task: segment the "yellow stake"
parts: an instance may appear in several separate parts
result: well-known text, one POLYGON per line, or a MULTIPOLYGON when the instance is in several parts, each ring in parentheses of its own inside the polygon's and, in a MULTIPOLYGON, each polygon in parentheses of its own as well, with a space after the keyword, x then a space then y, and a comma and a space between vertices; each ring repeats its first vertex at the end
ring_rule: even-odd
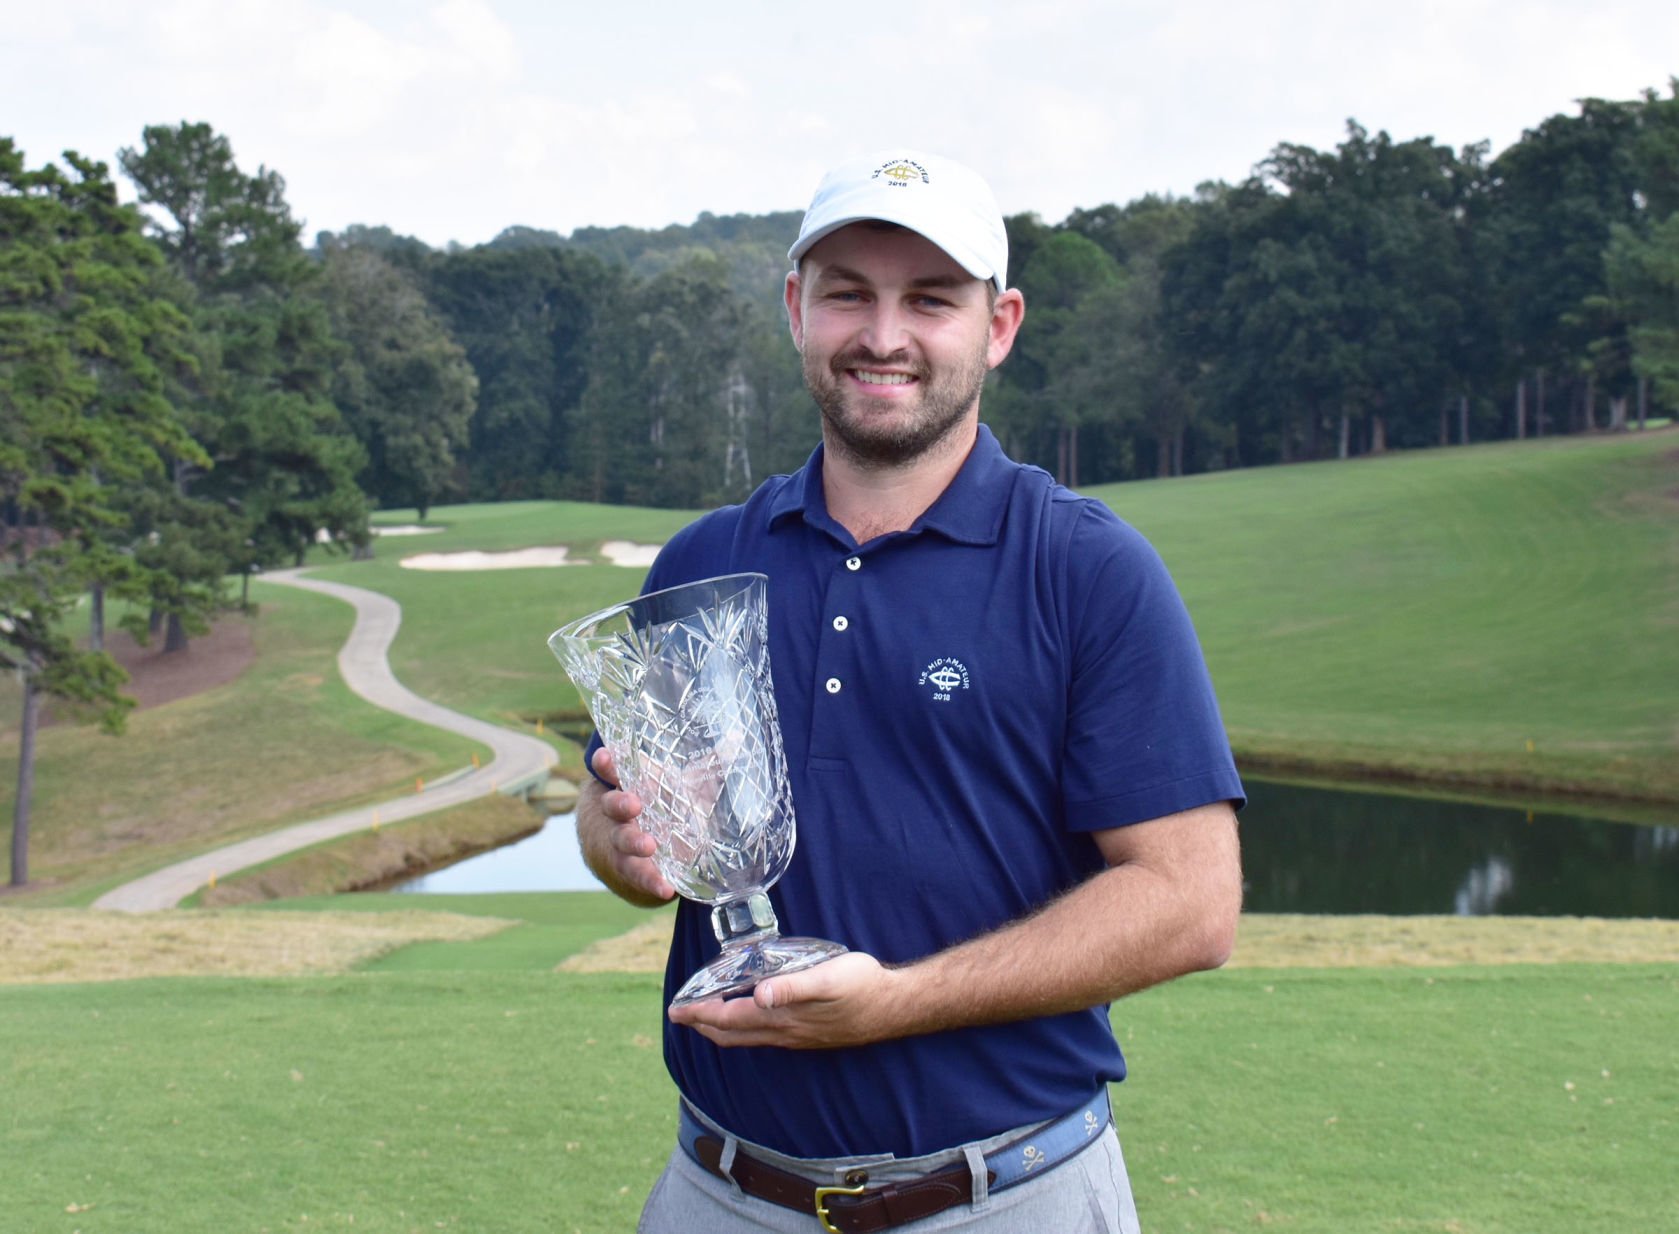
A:
POLYGON ((217 884, 217 876, 215 871, 211 871, 209 876, 208 883, 209 889, 215 889, 217 884))
POLYGON ((424 782, 422 777, 416 777, 416 792, 421 792, 424 788, 424 782))
POLYGON ((536 731, 538 735, 542 735, 544 731, 543 720, 540 716, 536 723, 536 731))
POLYGON ((477 770, 480 766, 480 760, 479 756, 476 752, 472 752, 471 758, 472 766, 477 770))
POLYGON ((1527 752, 1531 753, 1535 751, 1535 746, 1533 740, 1529 739, 1525 743, 1527 752))
POLYGON ((380 815, 378 810, 374 810, 372 815, 371 826, 372 832, 378 833, 380 826, 380 815))

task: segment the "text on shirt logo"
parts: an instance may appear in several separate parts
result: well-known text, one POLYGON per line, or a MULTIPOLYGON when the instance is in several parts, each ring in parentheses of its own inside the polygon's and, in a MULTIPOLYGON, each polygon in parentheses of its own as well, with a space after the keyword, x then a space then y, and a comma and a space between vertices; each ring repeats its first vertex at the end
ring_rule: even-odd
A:
POLYGON ((933 701, 950 701, 955 690, 969 688, 969 671, 962 662, 950 657, 942 657, 930 663, 921 673, 918 684, 933 687, 933 701))

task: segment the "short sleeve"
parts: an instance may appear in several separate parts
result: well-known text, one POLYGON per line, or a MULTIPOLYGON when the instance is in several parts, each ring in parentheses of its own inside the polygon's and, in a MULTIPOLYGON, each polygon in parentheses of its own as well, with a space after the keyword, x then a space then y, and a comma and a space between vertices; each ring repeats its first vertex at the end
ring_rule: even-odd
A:
POLYGON ((1205 661, 1190 616, 1164 563, 1144 537, 1097 503, 1086 501, 1067 545, 1066 635, 1071 653, 1062 794, 1068 825, 1075 830, 1098 830, 1152 819, 1218 801, 1245 800, 1205 661))

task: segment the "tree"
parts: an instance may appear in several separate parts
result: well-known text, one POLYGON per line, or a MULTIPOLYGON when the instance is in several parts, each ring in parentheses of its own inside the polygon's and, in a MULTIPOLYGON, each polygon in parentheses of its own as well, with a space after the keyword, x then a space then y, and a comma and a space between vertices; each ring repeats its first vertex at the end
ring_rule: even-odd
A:
POLYGON ((463 350, 478 381, 477 408, 471 419, 466 485, 471 500, 501 500, 559 496, 576 468, 568 453, 573 437, 571 419, 588 381, 588 337, 592 321, 623 275, 593 257, 547 246, 511 250, 480 247, 435 258, 424 267, 420 286, 463 350))
POLYGON ((126 675, 105 652, 78 650, 63 627, 75 602, 110 564, 102 555, 99 532, 124 518, 115 496, 122 486, 162 470, 162 455, 203 460, 163 397, 168 374, 187 363, 184 316, 157 292, 158 253, 144 241, 139 213, 119 204, 105 167, 67 152, 68 175, 51 164, 30 172, 11 139, 0 138, 0 503, 6 564, 0 571, 0 667, 18 672, 24 687, 19 772, 12 824, 10 881, 16 886, 27 882, 35 741, 43 696, 90 707, 109 730, 119 730, 129 701, 119 693, 126 675))
POLYGON ((333 242, 324 247, 321 287, 335 333, 349 348, 336 367, 334 398, 367 456, 357 483, 385 506, 414 506, 423 521, 431 504, 458 486, 457 459, 468 443, 470 422, 476 407, 478 381, 461 347, 455 342, 410 277, 373 249, 333 242))
POLYGON ((238 168, 229 141, 204 123, 146 127, 141 148, 121 150, 118 161, 136 186, 141 203, 154 209, 151 228, 172 267, 192 291, 193 319, 202 362, 196 382, 175 390, 192 432, 214 462, 209 471, 176 461, 171 478, 173 494, 159 500, 158 536, 191 537, 192 544, 159 546, 174 568, 199 571, 156 599, 170 617, 170 648, 184 645, 184 626, 202 620, 202 609, 171 607, 200 594, 222 576, 297 561, 320 536, 337 547, 360 547, 369 541, 366 504, 354 480, 363 458, 331 399, 332 372, 344 348, 332 334, 325 307, 311 290, 320 273, 299 246, 300 225, 290 216, 281 176, 263 167, 248 176, 238 168))
POLYGON ((1679 212, 1675 212, 1642 237, 1625 224, 1614 229, 1605 258, 1607 279, 1613 300, 1624 307, 1626 318, 1630 320, 1631 367, 1638 376, 1651 382, 1657 395, 1668 407, 1679 408, 1679 212))
POLYGON ((1444 399, 1457 389, 1465 270, 1459 222, 1459 158, 1425 139, 1399 143, 1349 122, 1347 139, 1332 153, 1294 145, 1277 146, 1254 179, 1207 202, 1185 243, 1167 255, 1163 292, 1166 311, 1185 331, 1184 350, 1199 370, 1200 398, 1232 431, 1231 448, 1284 460, 1321 453, 1323 428, 1336 433, 1336 454, 1350 454, 1356 427, 1370 450, 1383 450, 1391 438, 1419 443, 1432 433, 1444 399))
POLYGON ((1099 245, 1074 231, 1056 230, 1032 236, 1027 256, 1012 280, 1026 297, 1033 325, 1016 343, 1020 364, 1007 372, 1013 389, 998 402, 990 417, 1017 443, 1025 442, 1027 459, 1037 455, 1065 484, 1078 485, 1080 429, 1110 417, 1114 401, 1102 382, 1091 380, 1090 367, 1103 365, 1109 346, 1100 328, 1092 330, 1088 302, 1097 292, 1115 287, 1122 279, 1118 265, 1099 245))
POLYGON ((572 454, 590 499, 675 507, 694 507, 743 498, 750 490, 747 474, 730 466, 752 410, 739 402, 745 385, 739 348, 748 308, 728 287, 726 270, 716 259, 700 259, 646 281, 628 283, 602 307, 590 335, 589 381, 576 422, 572 454))
POLYGON ((1530 130, 1491 163, 1488 190, 1479 203, 1474 220, 1495 287, 1506 383, 1520 386, 1517 436, 1526 435, 1529 405, 1535 430, 1546 431, 1559 419, 1554 413, 1557 383, 1589 367, 1590 350, 1605 324, 1600 317, 1580 311, 1587 300, 1606 293, 1603 256, 1614 224, 1633 224, 1640 212, 1638 165, 1633 153, 1640 126, 1638 104, 1586 98, 1578 116, 1554 115, 1530 130))

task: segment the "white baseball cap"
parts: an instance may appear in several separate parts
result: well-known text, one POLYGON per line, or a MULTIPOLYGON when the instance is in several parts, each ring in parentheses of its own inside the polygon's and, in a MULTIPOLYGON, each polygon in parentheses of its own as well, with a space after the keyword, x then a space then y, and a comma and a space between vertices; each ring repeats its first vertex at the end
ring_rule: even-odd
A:
POLYGON ((820 240, 842 227, 858 221, 881 220, 912 229, 936 245, 976 278, 992 282, 999 293, 1006 289, 1007 237, 1002 217, 987 183, 976 173, 951 159, 900 149, 879 153, 843 163, 824 176, 805 214, 798 239, 787 255, 795 264, 820 240))

